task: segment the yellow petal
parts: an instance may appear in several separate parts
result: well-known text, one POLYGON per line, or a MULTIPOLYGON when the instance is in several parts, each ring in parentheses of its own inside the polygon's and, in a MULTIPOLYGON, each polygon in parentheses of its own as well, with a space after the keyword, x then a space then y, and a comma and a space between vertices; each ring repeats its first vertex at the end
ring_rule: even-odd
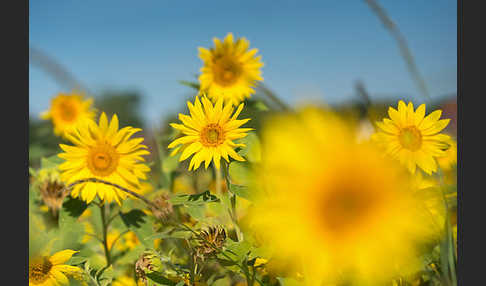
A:
POLYGON ((108 120, 106 115, 105 112, 102 112, 102 113, 99 120, 99 128, 100 128, 102 133, 105 135, 108 129, 108 120))
POLYGON ((57 252, 50 257, 49 260, 53 265, 58 265, 63 263, 69 260, 72 256, 74 254, 80 251, 69 250, 71 249, 67 249, 65 250, 64 250, 57 252))
POLYGON ((57 266, 53 266, 49 273, 53 276, 56 281, 57 282, 64 285, 68 284, 69 282, 68 278, 60 271, 55 267, 57 266))
POLYGON ((183 151, 179 161, 182 161, 186 159, 191 155, 194 153, 199 151, 204 146, 199 142, 195 142, 190 145, 183 151))

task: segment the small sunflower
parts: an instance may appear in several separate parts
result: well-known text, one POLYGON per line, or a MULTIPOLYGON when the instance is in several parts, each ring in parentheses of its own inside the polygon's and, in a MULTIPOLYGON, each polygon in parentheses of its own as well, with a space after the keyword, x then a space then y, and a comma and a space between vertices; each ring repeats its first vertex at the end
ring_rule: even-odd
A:
POLYGON ((54 126, 54 133, 57 135, 63 135, 79 123, 87 119, 93 119, 95 116, 95 110, 91 107, 93 103, 93 99, 88 99, 84 100, 82 95, 74 92, 69 94, 63 93, 59 93, 51 102, 50 109, 41 113, 41 118, 46 120, 51 119, 54 126))
MULTIPOLYGON (((139 179, 146 179, 146 173, 151 169, 142 162, 146 160, 141 156, 149 154, 146 146, 141 144, 143 138, 129 138, 135 133, 142 130, 138 128, 126 127, 119 130, 117 114, 113 115, 111 122, 109 124, 106 114, 102 112, 98 126, 94 121, 88 120, 66 134, 66 138, 76 145, 74 146, 59 144, 65 152, 57 155, 67 161, 60 165, 59 169, 63 172, 61 176, 62 180, 69 184, 81 179, 95 178, 110 182, 129 189, 140 189, 139 179)), ((80 198, 88 203, 92 201, 96 195, 103 201, 111 202, 114 200, 121 205, 121 200, 125 199, 127 194, 115 187, 100 183, 88 182, 74 186, 71 196, 80 198)))
POLYGON ((216 168, 220 169, 220 161, 222 157, 229 163, 229 157, 239 161, 245 161, 245 159, 236 153, 234 149, 237 147, 245 147, 245 145, 234 143, 233 140, 245 137, 252 128, 239 128, 251 119, 246 119, 236 120, 245 105, 241 102, 233 116, 233 106, 229 104, 224 105, 221 97, 214 106, 206 97, 202 97, 201 102, 197 96, 194 104, 187 102, 191 116, 179 114, 179 118, 183 124, 170 123, 172 127, 182 132, 184 136, 177 139, 167 146, 170 148, 177 148, 170 154, 173 156, 179 152, 183 152, 179 160, 182 161, 194 154, 189 165, 189 170, 197 170, 204 160, 206 170, 212 160, 216 168))
POLYGON ((202 74, 199 77, 201 91, 207 93, 209 97, 215 101, 220 98, 224 99, 226 103, 230 103, 236 105, 254 93, 253 87, 257 81, 263 81, 260 69, 264 64, 260 61, 261 56, 255 56, 258 51, 257 49, 248 50, 249 46, 249 42, 244 38, 238 38, 235 43, 233 36, 230 32, 222 42, 217 38, 213 39, 215 47, 209 50, 201 47, 199 49, 199 57, 203 60, 204 65, 201 69, 202 74))
POLYGON ((380 130, 371 137, 383 146, 388 154, 397 159, 408 168, 411 173, 415 173, 416 167, 418 166, 429 175, 437 171, 437 165, 436 158, 444 156, 447 145, 445 142, 449 140, 450 136, 440 133, 448 124, 450 119, 440 119, 442 110, 437 110, 425 117, 425 104, 420 105, 414 112, 413 102, 410 102, 406 105, 401 99, 398 104, 398 110, 389 107, 388 114, 390 119, 386 118, 381 122, 375 122, 380 130))
POLYGON ((29 286, 48 286, 61 284, 66 285, 70 283, 66 275, 75 276, 83 272, 80 268, 73 266, 63 264, 69 260, 76 251, 67 249, 56 253, 49 257, 47 256, 40 256, 29 260, 29 286))

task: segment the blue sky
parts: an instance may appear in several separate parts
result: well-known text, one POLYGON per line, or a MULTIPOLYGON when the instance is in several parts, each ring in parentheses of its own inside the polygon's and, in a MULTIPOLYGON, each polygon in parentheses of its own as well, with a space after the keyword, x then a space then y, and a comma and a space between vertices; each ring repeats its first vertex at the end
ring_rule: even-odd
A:
MULTIPOLYGON (((213 37, 223 38, 228 32, 248 38, 251 46, 259 49, 264 64, 263 75, 266 85, 288 103, 295 103, 308 99, 332 103, 352 99, 355 80, 362 80, 369 92, 378 98, 390 94, 421 102, 422 98, 408 71, 395 41, 364 1, 185 1, 151 0, 143 1, 113 0, 61 0, 57 1, 30 0, 29 39, 31 45, 41 49, 53 57, 96 94, 105 89, 140 91, 144 97, 142 109, 147 120, 155 122, 165 113, 176 111, 184 105, 183 99, 190 90, 179 84, 177 80, 192 80, 202 65, 197 53, 197 46, 211 47, 213 37)), ((429 1, 418 0, 386 1, 380 0, 381 4, 403 33, 433 98, 456 92, 457 78, 457 0, 429 1)), ((43 70, 31 64, 29 74, 29 112, 34 116, 48 107, 49 99, 64 88, 43 70)))

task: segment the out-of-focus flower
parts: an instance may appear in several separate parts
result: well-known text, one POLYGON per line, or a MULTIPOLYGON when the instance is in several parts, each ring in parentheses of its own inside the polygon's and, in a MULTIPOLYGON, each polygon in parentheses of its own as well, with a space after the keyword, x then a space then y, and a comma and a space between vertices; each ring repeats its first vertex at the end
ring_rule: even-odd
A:
POLYGON ((179 160, 182 161, 194 154, 189 165, 189 170, 197 170, 204 160, 206 170, 212 160, 216 169, 220 169, 220 161, 222 157, 229 163, 229 156, 238 161, 245 161, 245 159, 236 153, 234 149, 237 147, 245 147, 245 145, 234 143, 233 140, 245 137, 252 128, 239 128, 251 119, 236 120, 243 108, 244 104, 242 102, 232 116, 233 108, 231 105, 224 105, 222 98, 214 105, 204 96, 199 102, 199 97, 196 97, 194 105, 188 101, 187 103, 191 116, 179 114, 179 118, 183 124, 170 123, 172 127, 182 132, 184 136, 177 139, 168 145, 168 148, 175 148, 170 155, 173 156, 179 152, 183 152, 179 160))
POLYGON ((123 275, 123 276, 118 277, 113 281, 112 286, 145 286, 145 284, 141 281, 140 280, 136 281, 135 280, 133 277, 127 275, 123 275))
POLYGON ((162 220, 166 220, 173 212, 173 207, 171 203, 169 202, 169 198, 168 194, 163 193, 156 196, 152 201, 158 208, 155 208, 151 207, 151 211, 154 216, 158 219, 162 220))
POLYGON ((93 102, 92 98, 84 100, 82 95, 74 92, 70 94, 60 93, 52 100, 49 110, 42 112, 40 117, 43 119, 51 119, 54 126, 54 133, 57 135, 64 135, 67 131, 72 129, 79 123, 87 119, 93 119, 95 116, 95 110, 91 106, 93 102))
POLYGON ((65 184, 61 181, 59 172, 57 168, 50 168, 48 169, 43 169, 39 170, 38 175, 36 180, 39 184, 39 189, 42 199, 44 203, 51 211, 54 216, 57 216, 58 212, 62 205, 64 199, 68 193, 65 189, 65 184))
MULTIPOLYGON (((67 161, 58 166, 63 171, 61 178, 69 184, 81 179, 94 178, 107 181, 128 189, 139 188, 139 179, 146 179, 146 172, 150 171, 149 167, 142 162, 146 160, 141 156, 149 154, 146 146, 140 143, 145 139, 141 138, 128 139, 135 133, 142 130, 138 128, 125 127, 118 131, 118 117, 114 114, 109 124, 106 114, 102 113, 98 125, 91 120, 87 120, 80 124, 73 130, 66 134, 66 138, 76 145, 74 146, 59 144, 65 152, 57 155, 67 161)), ((122 200, 127 197, 126 193, 115 187, 101 183, 87 182, 74 186, 71 194, 74 198, 78 197, 90 204, 97 194, 100 200, 110 202, 114 200, 120 205, 122 200)))
POLYGON ((398 162, 382 156, 381 152, 370 144, 359 144, 349 125, 330 112, 308 108, 291 115, 282 115, 268 120, 263 132, 262 166, 257 175, 259 183, 255 188, 255 203, 250 214, 250 226, 264 238, 267 246, 273 249, 275 261, 288 261, 290 256, 294 262, 306 264, 301 267, 307 284, 335 283, 348 273, 347 279, 374 284, 389 279, 397 274, 415 271, 420 264, 416 257, 416 243, 429 236, 429 229, 418 220, 422 213, 412 195, 409 175, 398 162))
POLYGON ((114 244, 116 249, 120 251, 131 250, 133 249, 140 244, 140 242, 138 238, 134 232, 133 231, 129 231, 125 233, 121 233, 116 229, 112 229, 107 235, 107 245, 109 249, 113 249, 112 248, 114 244))
POLYGON ((79 267, 63 264, 69 260, 76 251, 67 249, 67 250, 60 251, 55 253, 51 256, 39 256, 29 260, 29 286, 43 286, 60 285, 58 284, 67 285, 69 282, 67 276, 80 275, 83 271, 79 267))
POLYGON ((413 102, 410 102, 406 105, 401 99, 398 104, 398 110, 389 107, 388 114, 390 119, 386 118, 381 122, 375 122, 380 130, 371 137, 383 146, 387 153, 391 156, 398 159, 401 163, 407 167, 411 173, 415 173, 417 165, 428 174, 437 171, 437 163, 435 158, 444 156, 445 150, 448 145, 444 142, 450 139, 449 135, 439 133, 448 125, 450 119, 445 119, 439 120, 442 114, 442 110, 437 110, 425 117, 425 104, 420 105, 414 112, 413 102))
POLYGON ((237 105, 246 98, 250 97, 254 92, 253 88, 257 81, 263 81, 260 69, 264 64, 260 61, 262 56, 255 56, 258 51, 257 49, 248 50, 249 46, 249 42, 244 38, 238 38, 235 42, 232 34, 230 32, 222 42, 216 38, 213 39, 215 47, 211 49, 199 48, 199 57, 203 60, 204 65, 201 69, 202 74, 199 77, 201 91, 208 94, 209 97, 215 101, 221 98, 224 99, 225 103, 237 105))

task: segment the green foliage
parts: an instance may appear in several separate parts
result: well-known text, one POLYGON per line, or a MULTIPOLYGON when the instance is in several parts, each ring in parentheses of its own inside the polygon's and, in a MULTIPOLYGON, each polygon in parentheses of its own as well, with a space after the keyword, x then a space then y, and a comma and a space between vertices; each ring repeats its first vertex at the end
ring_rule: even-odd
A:
POLYGON ((149 216, 142 211, 138 209, 134 209, 127 213, 120 213, 120 216, 127 228, 135 232, 135 233, 139 239, 145 246, 149 248, 153 247, 153 241, 154 227, 153 229, 154 222, 154 218, 151 216, 149 216))
POLYGON ((212 194, 208 190, 201 193, 192 195, 179 195, 172 197, 169 201, 172 205, 176 206, 178 205, 182 205, 190 207, 195 206, 200 206, 206 203, 215 202, 219 202, 219 198, 216 196, 212 194))

